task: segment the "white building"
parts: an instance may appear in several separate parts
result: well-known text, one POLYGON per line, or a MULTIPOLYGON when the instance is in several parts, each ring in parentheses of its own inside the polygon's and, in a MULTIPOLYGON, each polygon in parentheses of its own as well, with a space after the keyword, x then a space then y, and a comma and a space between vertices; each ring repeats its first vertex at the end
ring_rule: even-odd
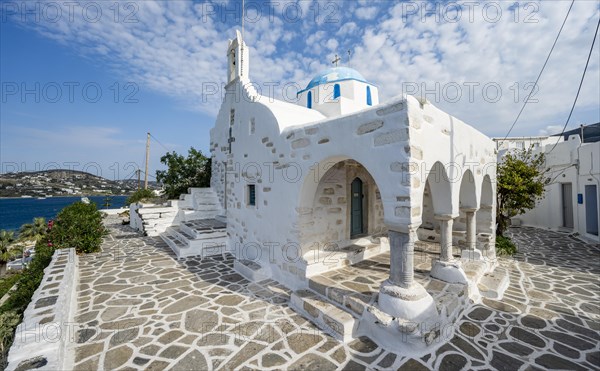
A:
POLYGON ((156 232, 173 223, 162 236, 179 257, 189 256, 193 248, 204 255, 200 239, 208 235, 225 240, 227 250, 235 256, 235 268, 251 280, 274 279, 295 291, 291 303, 294 308, 342 341, 364 333, 388 348, 399 348, 398 337, 405 336, 424 346, 440 335, 433 328, 455 320, 467 304, 468 296, 477 301, 479 284, 485 273, 498 298, 508 282, 505 276, 491 274, 495 267, 495 184, 496 158, 495 143, 479 131, 422 100, 409 96, 398 96, 380 105, 377 88, 356 71, 343 67, 332 68, 318 75, 299 93, 297 105, 258 95, 249 81, 249 50, 239 32, 228 48, 228 78, 224 99, 211 134, 212 174, 211 189, 191 189, 191 193, 165 207, 137 208, 132 213, 132 225, 148 225, 156 232), (332 300, 333 288, 321 288, 329 294, 322 296, 312 290, 320 275, 386 252, 390 254, 388 279, 382 282, 378 294, 362 303, 358 314, 349 310, 356 307, 357 292, 345 291, 332 300), (431 269, 430 277, 441 282, 439 286, 458 285, 458 290, 434 297, 415 279, 415 242, 420 239, 435 242, 441 252, 431 269), (213 217, 226 222, 226 232, 215 222, 192 220, 213 217), (462 260, 453 256, 452 245, 465 247, 462 260), (405 325, 409 323, 427 324, 408 333, 405 325), (454 299, 459 306, 449 304, 454 299))
POLYGON ((600 242, 598 222, 600 218, 599 200, 600 180, 600 142, 582 143, 581 135, 571 133, 566 140, 558 136, 548 137, 508 138, 507 140, 497 139, 499 159, 509 149, 524 149, 533 146, 535 154, 543 151, 546 155, 546 166, 549 170, 548 175, 550 182, 545 189, 545 195, 543 199, 537 202, 536 207, 522 215, 517 216, 515 221, 526 225, 578 233, 582 237, 595 241, 600 242))

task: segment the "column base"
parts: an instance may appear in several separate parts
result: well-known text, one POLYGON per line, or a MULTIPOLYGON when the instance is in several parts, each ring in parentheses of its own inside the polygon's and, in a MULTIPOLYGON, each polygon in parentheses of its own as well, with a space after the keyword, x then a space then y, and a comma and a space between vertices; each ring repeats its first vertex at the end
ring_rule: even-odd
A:
POLYGON ((432 268, 430 274, 430 276, 439 280, 450 283, 458 283, 467 284, 467 277, 464 271, 461 267, 460 261, 454 260, 447 262, 438 260, 433 263, 432 268))
POLYGON ((484 256, 481 250, 474 248, 476 249, 463 250, 462 252, 461 259, 469 261, 480 261, 484 260, 484 256))
POLYGON ((406 321, 419 322, 437 318, 438 314, 435 303, 432 297, 424 288, 421 284, 415 282, 408 288, 404 288, 396 285, 389 280, 382 282, 378 299, 378 306, 380 310, 392 316, 406 321))

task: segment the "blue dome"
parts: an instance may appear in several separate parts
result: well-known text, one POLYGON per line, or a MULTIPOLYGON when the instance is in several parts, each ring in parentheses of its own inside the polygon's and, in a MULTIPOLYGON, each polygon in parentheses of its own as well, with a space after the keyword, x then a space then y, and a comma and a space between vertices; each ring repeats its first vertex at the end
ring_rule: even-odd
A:
POLYGON ((316 75, 309 83, 305 89, 300 92, 302 92, 311 89, 316 86, 328 83, 336 82, 346 80, 355 80, 367 83, 364 77, 357 71, 353 69, 346 67, 334 67, 323 71, 316 75))

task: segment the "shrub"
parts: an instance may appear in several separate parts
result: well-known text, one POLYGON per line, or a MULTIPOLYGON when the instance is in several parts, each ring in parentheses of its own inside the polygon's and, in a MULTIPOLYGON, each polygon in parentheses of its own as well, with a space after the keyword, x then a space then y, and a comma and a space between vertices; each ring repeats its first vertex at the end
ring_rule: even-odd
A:
POLYGON ((36 254, 28 266, 19 277, 16 290, 12 291, 8 300, 0 308, 0 313, 10 310, 14 310, 18 313, 22 313, 30 302, 34 292, 37 288, 43 278, 43 271, 50 264, 54 251, 54 247, 49 244, 46 239, 36 242, 36 254))
POLYGON ((17 285, 16 289, 10 292, 9 297, 0 308, 0 340, 1 344, 0 361, 0 368, 4 368, 8 351, 13 340, 14 332, 21 319, 22 314, 28 306, 35 291, 43 279, 43 272, 50 262, 55 249, 51 246, 48 246, 47 240, 43 239, 36 244, 36 254, 31 262, 28 266, 22 273, 13 275, 17 278, 17 285))
POLYGON ((156 197, 153 191, 149 189, 139 189, 127 198, 126 203, 126 205, 130 205, 130 204, 139 202, 140 201, 146 199, 151 199, 156 198, 156 197))
POLYGON ((9 271, 9 273, 4 276, 0 279, 0 298, 2 298, 13 286, 18 280, 20 275, 20 272, 9 271))
POLYGON ((496 239, 496 249, 497 255, 502 256, 510 256, 514 255, 517 251, 517 249, 513 242, 507 237, 501 236, 497 236, 496 239))
POLYGON ((76 248, 77 253, 90 253, 99 251, 102 241, 102 237, 107 233, 102 223, 102 213, 96 209, 96 205, 92 203, 87 204, 82 202, 77 202, 62 209, 59 213, 50 231, 47 244, 56 248, 76 248))
POLYGON ((6 357, 9 349, 14 337, 14 330, 20 322, 21 316, 17 313, 13 311, 8 311, 0 314, 0 369, 4 369, 6 366, 6 357))

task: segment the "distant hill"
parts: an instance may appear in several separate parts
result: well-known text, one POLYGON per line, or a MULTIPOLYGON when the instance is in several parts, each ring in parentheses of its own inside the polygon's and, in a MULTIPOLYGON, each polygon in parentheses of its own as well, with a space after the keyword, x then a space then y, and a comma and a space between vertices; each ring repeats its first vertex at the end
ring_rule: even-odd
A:
MULTIPOLYGON (((94 195, 127 195, 135 191, 138 185, 136 180, 131 179, 127 180, 110 180, 85 172, 73 170, 60 169, 44 171, 11 173, 0 174, 0 197, 20 197, 24 196, 39 197, 53 196, 94 195)), ((149 188, 154 189, 160 189, 156 182, 149 182, 149 188)))

